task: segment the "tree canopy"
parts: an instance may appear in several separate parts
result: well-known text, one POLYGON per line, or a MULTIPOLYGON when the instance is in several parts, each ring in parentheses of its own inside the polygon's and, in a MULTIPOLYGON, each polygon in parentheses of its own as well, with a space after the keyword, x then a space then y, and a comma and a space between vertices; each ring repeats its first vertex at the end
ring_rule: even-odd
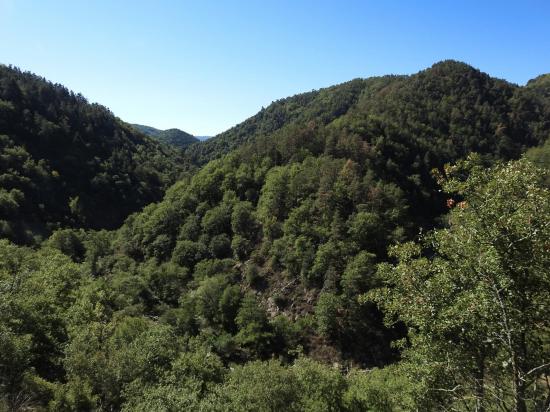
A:
POLYGON ((90 104, 82 95, 71 92, 61 85, 51 83, 33 74, 22 72, 15 68, 0 65, 0 235, 21 243, 31 244, 44 239, 55 229, 66 227, 100 229, 116 229, 129 214, 152 202, 160 200, 164 192, 189 166, 189 162, 174 150, 156 143, 120 121, 106 108, 97 104, 90 104))
POLYGON ((108 110, 39 77, 0 66, 0 304, 0 410, 104 411, 125 410, 278 411, 545 410, 548 406, 548 258, 548 144, 550 116, 544 75, 521 88, 454 61, 445 61, 414 75, 361 79, 277 101, 240 125, 218 136, 177 151, 152 140, 114 117, 108 110))

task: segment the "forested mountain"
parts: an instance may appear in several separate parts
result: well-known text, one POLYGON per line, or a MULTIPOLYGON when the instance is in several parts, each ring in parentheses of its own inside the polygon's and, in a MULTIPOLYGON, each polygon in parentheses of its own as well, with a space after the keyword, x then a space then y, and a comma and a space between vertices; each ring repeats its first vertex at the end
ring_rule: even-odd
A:
MULTIPOLYGON (((548 108, 548 75, 543 75, 529 82, 528 86, 521 88, 497 79, 492 79, 462 63, 446 60, 425 71, 413 76, 388 76, 365 79, 358 79, 339 85, 298 95, 277 101, 242 123, 202 144, 191 147, 187 150, 197 163, 204 163, 229 152, 243 143, 252 141, 259 137, 273 136, 276 131, 298 125, 305 125, 310 122, 316 126, 328 125, 349 112, 348 118, 354 117, 364 123, 359 131, 353 129, 354 134, 377 133, 381 136, 388 133, 401 133, 400 140, 406 140, 411 133, 413 139, 425 140, 432 131, 435 135, 428 141, 453 147, 457 142, 459 146, 445 151, 463 151, 462 146, 473 148, 498 144, 501 151, 516 151, 521 148, 506 147, 513 134, 523 133, 511 119, 506 119, 506 109, 530 111, 536 117, 541 118, 541 100, 546 100, 543 107, 548 108), (487 136, 490 132, 494 133, 501 119, 500 139, 487 136), (477 126, 469 124, 475 119, 475 123, 483 122, 485 130, 471 130, 477 126), (518 107, 534 101, 535 107, 518 107), (387 128, 391 125, 395 130, 377 130, 382 126, 387 128), (466 142, 462 139, 478 139, 478 142, 466 142)), ((443 153, 448 157, 452 153, 443 153)), ((352 131, 346 126, 345 131, 352 131)))
MULTIPOLYGON (((249 142, 260 136, 266 136, 278 130, 282 127, 292 124, 305 124, 309 121, 315 121, 325 124, 346 112, 355 101, 365 85, 365 80, 356 79, 341 85, 301 94, 274 102, 252 117, 223 133, 207 140, 203 143, 189 148, 188 152, 197 164, 203 164, 231 151, 244 143, 249 142)), ((377 79, 371 79, 371 83, 377 83, 377 79)))
POLYGON ((358 411, 469 410, 544 410, 548 392, 544 385, 549 344, 550 308, 545 292, 550 286, 548 156, 550 121, 545 76, 522 87, 494 78, 463 63, 447 60, 414 75, 357 79, 341 85, 280 100, 229 131, 185 150, 198 163, 209 163, 170 186, 163 200, 129 216, 117 231, 58 230, 36 250, 0 242, 0 281, 13 287, 1 288, 0 349, 0 392, 7 408, 43 407, 52 410, 358 411))
POLYGON ((32 74, 22 72, 12 67, 0 66, 0 236, 27 243, 31 242, 59 227, 105 228, 113 229, 119 226, 128 215, 161 198, 166 188, 175 181, 185 168, 182 156, 172 149, 162 146, 137 132, 119 120, 106 108, 97 104, 91 104, 82 96, 32 74))
POLYGON ((164 130, 160 130, 153 127, 135 124, 130 125, 141 132, 161 142, 178 148, 183 149, 190 145, 199 141, 199 139, 188 133, 176 128, 164 130))

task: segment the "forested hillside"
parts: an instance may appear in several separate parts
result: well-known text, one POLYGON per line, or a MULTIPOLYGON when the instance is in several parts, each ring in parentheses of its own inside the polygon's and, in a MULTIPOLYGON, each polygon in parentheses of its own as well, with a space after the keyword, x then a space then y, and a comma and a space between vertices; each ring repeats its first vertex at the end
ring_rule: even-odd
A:
MULTIPOLYGON (((543 142, 550 130, 543 101, 523 89, 490 77, 461 63, 445 62, 415 76, 372 79, 337 86, 322 99, 328 107, 347 108, 328 111, 326 115, 309 106, 315 98, 315 93, 305 95, 299 112, 307 114, 303 123, 292 120, 277 127, 259 122, 257 129, 276 130, 270 134, 251 134, 249 143, 222 159, 209 163, 188 182, 181 182, 171 188, 163 202, 147 207, 143 213, 131 217, 119 232, 117 243, 120 250, 138 262, 168 262, 186 268, 192 276, 198 265, 236 264, 243 279, 273 315, 284 313, 292 318, 317 314, 318 332, 314 341, 300 343, 313 350, 331 347, 336 360, 341 357, 368 365, 383 364, 393 359, 388 341, 399 331, 389 331, 381 326, 378 312, 371 307, 356 307, 357 296, 373 286, 369 278, 377 263, 386 259, 387 246, 414 237, 419 230, 432 228, 448 207, 430 171, 475 152, 482 154, 481 162, 488 165, 499 159, 517 158, 527 148, 543 142)), ((230 140, 224 134, 211 142, 230 140)), ((190 294, 200 285, 191 283, 190 294)), ((241 282, 238 275, 229 285, 241 282)))
POLYGON ((310 120, 325 124, 344 114, 356 101, 366 83, 373 84, 373 88, 379 83, 379 79, 370 79, 366 81, 362 79, 356 79, 346 83, 328 88, 301 94, 284 99, 278 100, 252 117, 223 133, 207 140, 201 144, 192 146, 187 151, 197 164, 203 164, 235 149, 244 143, 252 141, 257 137, 270 135, 285 126, 296 124, 306 125, 310 120))
POLYGON ((166 188, 173 183, 186 167, 182 156, 172 149, 162 146, 137 132, 119 120, 106 108, 97 104, 91 104, 82 96, 32 74, 22 72, 12 67, 0 66, 0 236, 24 243, 36 242, 56 228, 71 227, 99 229, 104 228, 113 229, 119 226, 128 215, 161 198, 166 188))
MULTIPOLYGON (((543 75, 533 80, 523 89, 496 79, 488 80, 482 75, 463 63, 448 61, 438 64, 424 74, 420 73, 415 76, 388 76, 365 79, 358 79, 339 85, 298 95, 277 101, 242 123, 202 144, 190 147, 187 152, 199 163, 204 163, 231 151, 242 144, 263 136, 272 136, 276 131, 296 125, 305 125, 311 122, 318 126, 329 124, 349 112, 354 113, 363 121, 373 121, 378 118, 385 123, 408 122, 404 130, 401 125, 395 124, 396 132, 406 132, 422 139, 433 130, 437 139, 442 139, 444 134, 451 135, 454 131, 454 138, 461 146, 469 142, 462 142, 461 138, 474 138, 479 136, 467 129, 476 126, 468 124, 475 118, 475 123, 483 121, 494 130, 499 119, 486 110, 499 112, 498 116, 506 116, 504 104, 531 113, 537 120, 546 115, 539 112, 548 108, 548 75, 543 75), (408 116, 414 116, 422 129, 415 128, 408 116), (441 77, 433 74, 438 71, 446 71, 441 77), (535 102, 533 107, 518 107, 535 102)), ((515 150, 511 148, 505 148, 512 133, 521 133, 520 130, 501 129, 502 141, 498 143, 502 150, 515 150)), ((475 145, 484 145, 496 143, 483 138, 475 145)), ((502 126, 511 127, 510 120, 503 120, 502 126)), ((379 132, 371 127, 368 133, 379 132)), ((447 145, 454 145, 455 141, 447 141, 447 145)))
POLYGON ((0 247, 0 306, 0 392, 6 409, 165 411, 286 411, 543 410, 549 403, 548 379, 550 256, 548 249, 550 202, 547 141, 550 135, 550 109, 544 76, 522 87, 494 78, 462 63, 447 60, 414 75, 359 79, 337 86, 280 100, 229 131, 187 149, 186 154, 204 167, 169 187, 163 200, 129 216, 117 231, 58 230, 36 250, 1 241, 0 247))
POLYGON ((190 134, 178 129, 172 128, 174 129, 161 130, 148 126, 141 125, 137 124, 130 125, 142 133, 155 139, 163 143, 180 149, 184 149, 190 145, 199 141, 199 139, 195 137, 190 134))

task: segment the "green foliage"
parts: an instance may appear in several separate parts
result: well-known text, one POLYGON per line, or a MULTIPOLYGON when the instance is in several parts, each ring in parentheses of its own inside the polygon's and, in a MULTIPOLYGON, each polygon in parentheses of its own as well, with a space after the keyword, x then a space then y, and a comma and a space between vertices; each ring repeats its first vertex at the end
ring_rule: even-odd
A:
POLYGON ((255 296, 247 295, 243 299, 235 320, 238 327, 239 331, 235 338, 238 343, 248 352, 249 356, 255 357, 265 357, 269 352, 269 347, 273 338, 273 334, 264 310, 258 306, 255 296))
POLYGON ((30 367, 32 356, 32 335, 23 335, 14 333, 7 325, 2 324, 0 327, 0 389, 3 395, 15 395, 18 391, 23 381, 25 372, 30 367))
POLYGON ((342 276, 341 285, 344 294, 351 296, 359 294, 369 290, 376 286, 374 275, 376 270, 375 265, 376 257, 374 254, 363 251, 355 256, 348 264, 342 276))
POLYGON ((228 279, 222 275, 212 277, 208 277, 201 281, 193 296, 196 302, 196 313, 203 324, 210 326, 216 326, 222 323, 222 314, 219 309, 224 306, 224 302, 228 299, 224 295, 225 290, 229 287, 228 279))
POLYGON ((47 244, 51 247, 57 249, 69 257, 74 261, 81 261, 84 257, 86 250, 83 243, 83 233, 70 229, 62 229, 54 232, 48 240, 47 244))
POLYGON ((315 315, 317 322, 317 328, 320 334, 329 337, 335 336, 338 332, 339 327, 338 316, 339 309, 341 309, 342 303, 341 299, 332 293, 328 292, 324 292, 319 297, 315 310, 315 315))
POLYGON ((124 399, 123 388, 137 382, 141 385, 158 381, 170 367, 179 350, 179 343, 173 334, 172 329, 165 325, 155 325, 142 318, 125 317, 119 320, 104 324, 97 322, 80 326, 73 329, 71 342, 66 351, 65 365, 70 378, 64 390, 59 392, 56 402, 62 402, 65 392, 77 391, 81 388, 90 388, 92 396, 89 402, 97 401, 106 409, 119 408, 124 399), (77 384, 77 388, 72 388, 73 383, 77 384))
POLYGON ((164 191, 189 165, 180 154, 145 137, 120 121, 103 106, 88 103, 82 95, 72 93, 62 86, 53 84, 39 77, 12 67, 0 66, 0 222, 0 235, 20 243, 36 243, 37 239, 47 237, 55 228, 117 228, 127 216, 151 202, 160 200, 164 191))
POLYGON ((524 160, 499 166, 489 171, 479 166, 475 157, 462 164, 447 168, 446 190, 464 198, 450 213, 449 228, 434 231, 419 244, 407 243, 393 249, 392 253, 399 261, 398 265, 382 264, 378 272, 388 286, 371 295, 387 312, 388 320, 399 319, 408 325, 412 346, 404 352, 411 363, 412 375, 422 379, 427 391, 424 396, 440 406, 455 403, 474 404, 477 408, 496 403, 522 412, 534 406, 541 394, 537 385, 538 371, 546 368, 549 323, 547 291, 550 286, 549 257, 547 243, 549 237, 550 193, 543 183, 547 173, 524 160), (469 170, 469 179, 463 180, 464 170, 469 170), (423 249, 429 250, 429 258, 422 255, 423 249))
POLYGON ((266 364, 256 361, 234 368, 222 389, 222 402, 227 402, 228 409, 241 412, 248 411, 268 412, 277 411, 301 411, 299 400, 299 386, 296 378, 290 370, 281 366, 278 362, 271 361, 266 364))
POLYGON ((346 388, 347 384, 345 378, 338 370, 329 368, 310 359, 302 358, 296 361, 292 367, 293 372, 297 379, 302 401, 301 410, 314 412, 315 411, 337 411, 344 410, 342 402, 342 394, 346 388))
POLYGON ((416 392, 416 385, 408 380, 404 372, 399 367, 389 366, 383 369, 375 369, 368 371, 362 371, 356 370, 351 372, 348 376, 348 384, 343 399, 345 409, 351 412, 360 411, 392 412, 409 411, 417 409, 415 399, 418 396, 416 392))
MULTIPOLYGON (((534 147, 530 149, 525 153, 525 157, 530 161, 539 167, 550 171, 550 137, 542 146, 534 147)), ((546 187, 550 187, 550 178, 547 177, 545 181, 546 187)))
POLYGON ((151 261, 151 265, 147 266, 144 270, 148 279, 148 287, 155 298, 167 305, 176 306, 181 295, 185 292, 187 284, 191 277, 188 268, 172 263, 166 263, 157 266, 155 261, 151 261))
POLYGON ((62 362, 63 348, 68 340, 66 321, 68 309, 74 301, 73 291, 84 281, 80 268, 67 257, 55 250, 46 248, 38 252, 16 246, 2 239, 0 245, 0 329, 0 344, 2 348, 0 358, 0 396, 7 398, 9 403, 17 402, 18 395, 28 380, 37 375, 52 381, 62 378, 63 374, 62 362))
POLYGON ((188 240, 182 240, 178 241, 172 253, 172 261, 180 266, 184 266, 188 268, 194 268, 195 264, 203 259, 208 256, 207 249, 202 243, 188 240))
POLYGON ((251 202, 246 201, 242 202, 235 203, 231 217, 231 226, 233 234, 239 235, 246 239, 255 240, 258 229, 258 225, 254 216, 254 206, 251 202))

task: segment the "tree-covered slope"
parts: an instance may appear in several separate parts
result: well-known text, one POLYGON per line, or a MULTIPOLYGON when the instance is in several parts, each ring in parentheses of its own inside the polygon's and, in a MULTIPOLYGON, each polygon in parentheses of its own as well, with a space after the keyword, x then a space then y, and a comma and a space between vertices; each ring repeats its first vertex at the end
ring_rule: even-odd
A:
POLYGON ((183 170, 183 158, 172 149, 162 146, 137 132, 119 120, 106 107, 88 103, 84 97, 32 74, 22 72, 12 67, 0 66, 0 236, 23 242, 31 242, 34 236, 41 236, 58 227, 117 228, 127 216, 147 204, 160 199, 166 187, 173 183, 183 170))
MULTIPOLYGON (((358 96, 365 86, 365 80, 356 79, 346 83, 328 88, 296 95, 291 97, 279 100, 275 102, 255 115, 234 127, 197 145, 190 147, 187 151, 197 164, 204 164, 227 153, 245 143, 253 141, 257 137, 270 135, 281 128, 293 124, 305 124, 310 121, 314 121, 325 124, 342 115, 356 102, 358 96)), ((379 80, 370 78, 367 82, 375 87, 379 80)))
POLYGON ((512 134, 523 133, 511 119, 505 119, 507 109, 527 112, 536 122, 548 115, 539 112, 548 108, 548 75, 543 75, 533 80, 525 87, 521 88, 498 79, 493 79, 465 64, 454 61, 444 61, 425 71, 413 76, 388 76, 355 80, 328 88, 301 94, 277 101, 242 123, 210 139, 202 144, 189 147, 188 152, 197 163, 205 163, 257 138, 272 136, 276 131, 295 125, 306 125, 309 121, 319 126, 328 124, 348 113, 355 113, 356 120, 347 125, 352 127, 356 121, 371 122, 367 131, 364 124, 358 134, 378 132, 372 122, 377 118, 387 126, 397 127, 397 131, 412 134, 413 138, 423 139, 430 133, 434 133, 433 140, 437 146, 445 138, 447 146, 459 145, 454 150, 460 150, 461 145, 472 145, 478 147, 495 143, 495 139, 488 136, 489 132, 495 134, 498 121, 503 120, 498 133, 501 138, 497 143, 501 150, 518 150, 507 146, 512 134), (463 139, 478 139, 478 142, 464 142, 463 139))
MULTIPOLYGON (((284 314, 292 319, 315 319, 301 344, 321 357, 350 359, 367 364, 383 364, 393 358, 388 342, 400 332, 382 328, 380 315, 373 307, 357 305, 357 296, 375 286, 372 276, 376 263, 385 260, 388 245, 414 237, 421 228, 432 228, 447 209, 446 201, 431 172, 477 151, 483 164, 519 157, 527 148, 544 142, 549 132, 545 101, 525 89, 489 76, 461 63, 447 60, 413 76, 385 77, 356 81, 319 92, 302 95, 300 107, 292 97, 282 106, 295 102, 285 123, 263 123, 267 114, 281 106, 280 102, 227 133, 242 131, 247 143, 235 134, 213 139, 214 144, 242 145, 227 156, 209 163, 188 181, 182 181, 171 188, 162 202, 148 206, 142 213, 130 217, 117 236, 116 249, 148 268, 154 261, 186 274, 187 279, 169 303, 190 319, 204 319, 192 329, 200 335, 208 325, 209 333, 228 333, 239 341, 238 325, 220 323, 224 315, 211 307, 208 313, 192 297, 216 281, 220 290, 238 285, 243 293, 254 293, 270 315, 284 314), (319 107, 332 108, 325 113, 313 109, 319 107)), ((268 344, 255 342, 254 356, 266 356, 276 349, 268 344)), ((160 296, 158 304, 167 304, 160 296)))
POLYGON ((164 130, 160 130, 152 127, 136 124, 132 124, 132 127, 145 134, 165 144, 181 149, 183 149, 194 143, 199 142, 199 139, 188 133, 176 128, 164 130))
MULTIPOLYGON (((276 307, 258 306, 262 275, 248 269, 244 281, 235 260, 202 260, 191 270, 175 261, 160 264, 153 259, 143 266, 116 252, 118 242, 110 243, 113 233, 58 231, 38 252, 0 240, 0 283, 0 310, 0 410, 94 411, 168 411, 191 410, 218 411, 400 411, 483 410, 544 411, 548 404, 548 348, 550 264, 548 250, 550 199, 548 173, 523 160, 486 170, 474 156, 439 175, 449 196, 461 196, 461 201, 452 205, 447 227, 391 250, 396 259, 373 270, 371 254, 363 253, 349 263, 340 282, 344 292, 373 289, 350 300, 326 284, 317 304, 315 317, 276 315, 276 307), (400 341, 401 361, 381 368, 359 369, 350 362, 329 364, 310 359, 331 351, 312 353, 307 337, 316 329, 323 334, 337 333, 344 327, 357 327, 356 339, 367 329, 372 345, 380 344, 368 314, 373 301, 385 309, 387 323, 403 322, 409 327, 407 339, 400 341)), ((230 221, 237 231, 247 228, 246 205, 235 208, 230 221)), ((178 245, 177 259, 198 260, 191 243, 178 245)), ((373 348, 363 339, 361 350, 372 355, 373 348)), ((284 290, 273 301, 282 306, 284 290)))

